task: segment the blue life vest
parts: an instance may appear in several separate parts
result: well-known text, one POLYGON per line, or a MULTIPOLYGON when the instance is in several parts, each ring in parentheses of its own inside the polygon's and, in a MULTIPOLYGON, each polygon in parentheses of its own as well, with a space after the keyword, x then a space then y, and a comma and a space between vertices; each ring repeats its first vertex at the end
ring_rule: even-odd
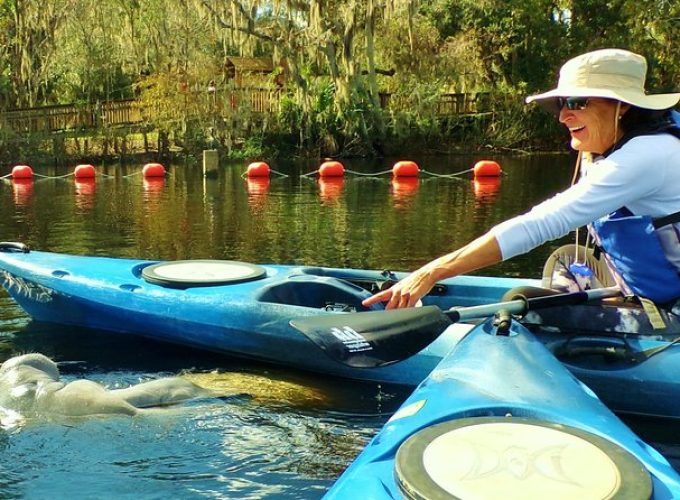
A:
MULTIPOLYGON (((629 210, 622 208, 592 223, 592 227, 597 236, 598 244, 605 253, 616 271, 634 294, 662 304, 672 301, 680 297, 680 276, 677 269, 666 257, 655 229, 662 226, 648 216, 634 216, 629 210)), ((666 222, 669 218, 663 218, 662 222, 666 222)))
MULTIPOLYGON (((659 303, 665 303, 680 298, 680 276, 677 269, 666 257, 655 229, 680 221, 680 212, 654 219, 648 216, 634 216, 626 207, 622 208, 592 223, 591 226, 596 235, 597 243, 606 254, 615 271, 634 294, 647 298, 659 303)), ((668 133, 680 139, 680 113, 672 110, 662 123, 645 130, 638 130, 624 136, 606 155, 610 154, 621 147, 629 140, 636 136, 668 133)))
POLYGON ((675 127, 680 128, 680 112, 673 110, 671 110, 671 119, 672 121, 675 125, 675 127))

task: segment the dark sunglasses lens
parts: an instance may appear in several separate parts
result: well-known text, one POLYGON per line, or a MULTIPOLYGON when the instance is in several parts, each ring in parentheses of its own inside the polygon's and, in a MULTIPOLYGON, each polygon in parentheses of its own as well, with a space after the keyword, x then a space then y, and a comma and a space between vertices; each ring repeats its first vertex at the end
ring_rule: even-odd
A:
POLYGON ((566 106, 568 110, 582 110, 586 109, 588 102, 588 98, 584 97, 570 97, 566 98, 558 98, 559 110, 566 106))

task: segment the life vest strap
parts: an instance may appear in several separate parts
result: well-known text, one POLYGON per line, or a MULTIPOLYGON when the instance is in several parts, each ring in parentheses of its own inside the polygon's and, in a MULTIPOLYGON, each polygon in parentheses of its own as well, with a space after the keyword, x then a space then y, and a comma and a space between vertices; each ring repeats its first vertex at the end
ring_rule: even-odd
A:
POLYGON ((678 223, 680 222, 680 211, 668 215, 653 219, 652 220, 652 224, 655 229, 671 224, 678 223))

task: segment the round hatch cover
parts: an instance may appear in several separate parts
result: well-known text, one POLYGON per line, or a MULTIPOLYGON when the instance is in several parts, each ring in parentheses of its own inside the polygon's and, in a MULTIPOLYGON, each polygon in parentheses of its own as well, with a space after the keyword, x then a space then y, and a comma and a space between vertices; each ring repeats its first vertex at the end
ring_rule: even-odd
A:
POLYGON ((262 267, 257 265, 235 261, 217 260, 187 260, 181 261, 164 262, 145 267, 142 271, 142 278, 151 283, 166 286, 180 288, 215 286, 234 284, 259 279, 266 275, 266 270, 262 267))
POLYGON ((632 454, 608 440, 577 428, 532 419, 508 417, 481 417, 456 420, 430 426, 411 436, 399 448, 396 457, 394 474, 402 493, 409 499, 490 499, 494 498, 515 499, 562 499, 572 498, 597 500, 614 498, 636 499, 651 498, 652 484, 648 471, 632 454))

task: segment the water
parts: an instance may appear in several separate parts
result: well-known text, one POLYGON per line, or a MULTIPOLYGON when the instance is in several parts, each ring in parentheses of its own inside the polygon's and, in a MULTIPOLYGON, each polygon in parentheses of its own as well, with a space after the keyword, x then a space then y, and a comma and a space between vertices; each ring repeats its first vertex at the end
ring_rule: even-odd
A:
MULTIPOLYGON (((0 431, 0 498, 90 498, 123 497, 146 498, 319 498, 410 392, 406 388, 330 379, 143 340, 31 322, 3 291, 0 295, 0 361, 22 352, 41 352, 60 362, 65 379, 89 378, 112 388, 183 372, 233 390, 233 395, 220 400, 203 400, 166 411, 162 416, 122 417, 46 422, 0 431)), ((568 156, 496 157, 507 173, 499 180, 475 183, 467 174, 456 180, 432 178, 412 182, 356 177, 324 182, 298 176, 317 165, 283 164, 272 167, 294 175, 262 181, 242 179, 243 164, 225 165, 215 179, 205 179, 198 164, 170 164, 168 179, 143 180, 140 165, 98 165, 101 176, 94 183, 76 182, 72 177, 39 179, 31 184, 0 183, 0 240, 21 241, 36 249, 81 254, 156 259, 218 258, 261 263, 279 263, 401 270, 412 269, 475 238, 490 226, 524 210, 568 184, 573 162, 568 156)), ((564 239, 482 272, 489 275, 540 276, 543 261, 564 239)), ((677 460, 677 441, 667 424, 632 422, 645 437, 664 444, 664 453, 677 460)), ((467 170, 478 158, 454 157, 445 159, 418 158, 421 168, 437 173, 467 170)), ((363 172, 387 170, 394 161, 348 162, 346 167, 363 172)), ((72 169, 35 165, 35 171, 50 176, 67 175, 72 169)))

